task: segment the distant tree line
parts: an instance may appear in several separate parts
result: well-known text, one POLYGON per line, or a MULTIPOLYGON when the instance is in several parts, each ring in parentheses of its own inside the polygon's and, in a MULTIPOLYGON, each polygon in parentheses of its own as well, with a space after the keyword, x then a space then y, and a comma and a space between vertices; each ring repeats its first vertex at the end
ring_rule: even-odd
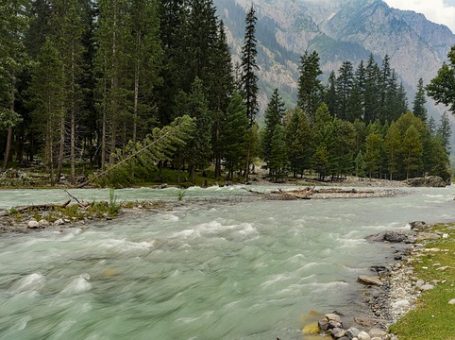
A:
POLYGON ((262 151, 271 177, 277 180, 287 177, 289 172, 296 176, 303 176, 308 172, 316 172, 320 180, 339 179, 347 175, 403 180, 411 177, 429 175, 441 176, 446 180, 450 180, 449 152, 450 126, 447 114, 442 117, 440 126, 436 127, 433 119, 428 120, 427 116, 425 91, 422 80, 419 81, 417 93, 413 104, 413 112, 408 111, 407 96, 402 84, 399 85, 394 70, 390 67, 389 58, 385 57, 382 67, 378 67, 372 55, 366 65, 362 61, 354 72, 354 66, 349 62, 344 62, 337 74, 332 72, 326 87, 321 82, 319 77, 322 73, 319 64, 319 55, 315 52, 307 53, 301 58, 298 107, 287 112, 277 89, 273 94, 266 112, 266 126, 262 134, 262 151))
MULTIPOLYGON (((197 172, 219 178, 223 175, 230 180, 241 178, 247 181, 256 157, 264 157, 273 179, 283 178, 290 172, 300 176, 308 171, 317 172, 321 179, 335 179, 351 174, 399 179, 426 173, 448 176, 447 148, 450 131, 447 116, 438 129, 427 117, 424 86, 421 80, 412 113, 407 113, 406 94, 386 56, 380 67, 372 57, 355 68, 349 61, 344 63, 337 74, 333 72, 326 87, 320 82, 319 55, 308 51, 301 59, 297 108, 287 112, 277 90, 271 98, 266 114, 266 126, 261 130, 257 124, 258 98, 256 15, 254 7, 249 8, 245 21, 245 34, 240 63, 233 69, 224 23, 217 17, 213 0, 17 0, 0 2, 0 150, 4 151, 3 167, 37 165, 46 170, 52 183, 57 183, 67 174, 74 184, 85 174, 98 170, 102 173, 114 168, 123 180, 129 175, 128 183, 149 180, 151 172, 166 168, 185 171, 191 181, 197 172), (173 150, 160 149, 154 143, 162 131, 175 136, 165 144, 173 150), (135 158, 137 151, 150 146, 147 154, 135 158)), ((442 87, 435 85, 427 90, 440 103, 453 103, 452 92, 435 95, 442 87)), ((445 65, 439 76, 441 83, 453 76, 454 58, 449 65, 445 65)))

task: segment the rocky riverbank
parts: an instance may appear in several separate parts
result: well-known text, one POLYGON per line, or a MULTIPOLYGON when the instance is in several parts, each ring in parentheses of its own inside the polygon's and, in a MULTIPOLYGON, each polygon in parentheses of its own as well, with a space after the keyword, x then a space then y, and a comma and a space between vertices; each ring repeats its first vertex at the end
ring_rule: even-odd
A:
MULTIPOLYGON (((352 320, 343 320, 343 316, 335 312, 326 315, 319 320, 316 327, 307 327, 305 334, 322 334, 336 339, 347 340, 391 340, 399 338, 388 329, 414 308, 422 294, 431 291, 440 284, 445 284, 446 280, 424 280, 416 276, 414 265, 421 262, 421 258, 431 256, 436 253, 448 252, 448 250, 437 248, 428 248, 424 246, 429 242, 448 239, 450 234, 439 231, 434 231, 433 226, 422 222, 414 222, 409 225, 411 230, 385 232, 369 236, 367 239, 372 242, 384 242, 390 245, 395 251, 393 263, 387 265, 370 267, 371 275, 363 275, 358 277, 358 283, 365 287, 362 291, 365 299, 371 311, 372 317, 359 317, 352 320)), ((443 273, 451 267, 439 263, 433 263, 433 270, 443 273)))
POLYGON ((0 212, 0 234, 12 232, 21 233, 27 233, 46 229, 55 230, 60 230, 77 226, 83 226, 87 227, 94 222, 113 220, 126 215, 143 211, 160 211, 173 209, 177 203, 173 204, 162 202, 151 202, 147 201, 139 202, 123 202, 119 203, 115 202, 82 202, 74 198, 62 204, 50 204, 19 207, 14 208, 0 212))

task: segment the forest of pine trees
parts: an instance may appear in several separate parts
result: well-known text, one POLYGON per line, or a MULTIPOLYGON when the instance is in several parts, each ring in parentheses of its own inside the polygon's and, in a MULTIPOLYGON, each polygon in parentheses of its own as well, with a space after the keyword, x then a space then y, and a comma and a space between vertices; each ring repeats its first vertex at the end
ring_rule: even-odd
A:
MULTIPOLYGON (((450 129, 446 115, 439 126, 427 118, 424 83, 420 81, 412 113, 408 112, 406 94, 386 56, 379 66, 373 57, 357 66, 345 61, 337 73, 331 73, 327 86, 320 81, 321 71, 317 52, 306 52, 301 60, 297 108, 287 111, 278 91, 274 92, 265 114, 265 126, 261 130, 256 122, 259 111, 257 65, 256 14, 253 5, 248 11, 245 22, 245 36, 240 63, 234 72, 224 26, 217 16, 213 0, 17 0, 0 3, 0 47, 0 148, 3 152, 3 169, 13 166, 40 168, 49 174, 50 184, 60 183, 66 176, 74 184, 85 181, 85 177, 94 171, 105 173, 125 156, 129 161, 116 169, 124 184, 151 181, 151 173, 165 168, 186 173, 186 180, 193 181, 197 172, 205 177, 248 180, 256 158, 265 160, 272 179, 280 180, 292 173, 295 177, 315 172, 321 180, 341 178, 350 175, 400 179, 428 174, 449 178, 448 145, 450 129), (168 133, 176 138, 163 144, 173 150, 149 149, 149 157, 136 157, 137 152, 152 145, 168 133), (155 163, 152 167, 144 163, 148 159, 155 163), (132 177, 125 181, 125 173, 132 177)), ((116 182, 112 172, 109 180, 116 182)))
POLYGON ((372 55, 366 63, 362 61, 356 68, 348 61, 344 62, 337 73, 332 72, 325 87, 318 78, 321 74, 318 54, 314 52, 304 54, 301 60, 298 99, 298 107, 285 113, 283 101, 277 90, 273 94, 265 114, 265 128, 262 134, 262 153, 272 178, 276 180, 286 178, 290 172, 294 177, 301 176, 308 172, 316 172, 321 180, 337 180, 352 174, 360 177, 381 178, 399 180, 428 175, 436 175, 450 181, 449 150, 450 126, 447 114, 443 116, 438 128, 433 119, 427 120, 426 100, 423 80, 419 81, 412 112, 408 110, 407 96, 403 86, 398 81, 395 73, 389 62, 389 57, 385 56, 383 64, 379 67, 372 55), (284 147, 276 139, 281 138, 283 129, 286 142, 284 147))

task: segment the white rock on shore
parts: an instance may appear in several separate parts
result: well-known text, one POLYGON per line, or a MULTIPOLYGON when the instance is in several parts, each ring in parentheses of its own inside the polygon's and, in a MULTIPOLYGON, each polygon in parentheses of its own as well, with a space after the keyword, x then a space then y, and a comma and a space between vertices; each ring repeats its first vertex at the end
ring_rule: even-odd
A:
POLYGON ((27 225, 29 229, 36 229, 40 227, 39 221, 38 223, 36 220, 30 220, 27 225))

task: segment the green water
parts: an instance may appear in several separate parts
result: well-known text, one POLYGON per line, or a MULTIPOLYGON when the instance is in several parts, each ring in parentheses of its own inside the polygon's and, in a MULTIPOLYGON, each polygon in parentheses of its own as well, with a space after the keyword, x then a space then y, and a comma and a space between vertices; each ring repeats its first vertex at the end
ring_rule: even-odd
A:
MULTIPOLYGON (((392 251, 388 245, 367 243, 364 236, 388 229, 405 228, 408 221, 419 220, 435 221, 455 218, 455 189, 408 189, 405 195, 389 198, 356 200, 306 201, 267 201, 247 200, 248 194, 240 188, 202 190, 194 188, 184 198, 192 203, 171 212, 141 214, 96 224, 85 230, 75 228, 66 230, 62 233, 51 231, 22 235, 8 234, 0 236, 0 339, 272 339, 300 339, 301 316, 313 309, 323 312, 337 310, 352 315, 362 312, 364 307, 359 301, 356 276, 368 272, 369 266, 386 262, 392 251), (228 199, 231 203, 204 203, 200 201, 213 198, 228 199)), ((0 209, 16 205, 49 202, 59 202, 67 198, 62 191, 0 191, 0 209)), ((177 199, 176 189, 160 191, 137 189, 118 191, 119 199, 177 199)), ((86 190, 73 193, 86 199, 106 199, 107 191, 86 190)))

